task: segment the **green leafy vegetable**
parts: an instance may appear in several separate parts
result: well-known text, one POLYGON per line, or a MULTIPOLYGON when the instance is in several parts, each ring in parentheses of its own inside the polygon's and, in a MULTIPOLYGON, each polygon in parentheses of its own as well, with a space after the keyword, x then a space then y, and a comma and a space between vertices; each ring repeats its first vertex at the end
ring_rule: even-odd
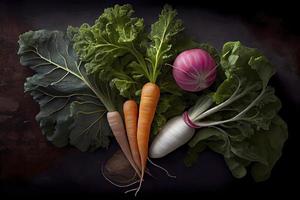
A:
POLYGON ((87 75, 82 63, 78 59, 73 49, 69 38, 63 32, 55 31, 40 30, 38 31, 30 31, 25 33, 20 36, 18 53, 20 56, 20 61, 22 65, 27 66, 37 72, 25 82, 25 91, 30 93, 39 104, 41 109, 36 118, 40 125, 45 136, 55 145, 61 147, 70 144, 75 146, 82 151, 91 151, 101 147, 107 147, 109 143, 109 137, 111 133, 105 116, 108 108, 114 110, 114 104, 111 98, 113 98, 108 86, 98 80, 96 75, 87 75), (104 95, 103 86, 106 90, 104 95))
POLYGON ((229 42, 224 45, 221 55, 220 63, 226 78, 218 87, 214 93, 201 97, 198 102, 189 112, 190 116, 194 123, 202 127, 188 144, 191 148, 186 158, 185 163, 189 166, 196 161, 197 154, 207 147, 218 153, 223 154, 227 164, 235 177, 240 178, 246 175, 247 172, 246 167, 251 166, 252 175, 256 181, 262 181, 268 178, 274 165, 281 155, 283 145, 287 138, 287 128, 285 123, 277 114, 281 106, 280 100, 275 96, 273 88, 267 84, 275 72, 274 68, 264 56, 255 49, 249 48, 244 46, 239 42, 229 42))
MULTIPOLYGON (((272 168, 281 156, 281 150, 288 136, 287 131, 287 127, 284 121, 278 116, 273 119, 269 130, 262 130, 258 131, 252 136, 241 141, 237 141, 230 136, 234 129, 230 128, 225 128, 221 129, 211 128, 204 128, 199 130, 189 144, 191 148, 188 153, 185 159, 185 165, 190 166, 197 161, 198 154, 208 147, 212 150, 223 155, 227 164, 233 175, 237 178, 241 178, 245 176, 247 172, 246 168, 252 163, 251 168, 251 174, 256 181, 263 181, 269 178, 272 168)), ((239 134, 243 134, 241 131, 239 134)))
POLYGON ((173 79, 170 66, 163 66, 173 59, 177 54, 183 50, 196 47, 198 44, 185 35, 181 34, 183 29, 182 22, 176 18, 177 12, 169 6, 164 7, 157 21, 151 26, 151 30, 148 37, 144 29, 143 19, 132 16, 134 12, 131 6, 127 4, 122 6, 118 5, 104 10, 93 26, 83 24, 79 29, 69 28, 74 42, 74 48, 78 55, 86 62, 85 67, 89 75, 99 71, 101 79, 110 80, 110 86, 118 90, 120 95, 128 99, 135 99, 138 103, 140 99, 140 93, 143 85, 150 80, 157 83, 161 89, 161 96, 154 121, 152 127, 152 134, 157 134, 159 129, 164 125, 169 118, 179 114, 190 105, 192 94, 184 93, 176 84, 173 79))
POLYGON ((143 19, 131 17, 134 12, 131 5, 127 4, 122 6, 116 5, 112 8, 105 9, 93 26, 86 24, 81 25, 77 34, 74 35, 74 47, 80 58, 86 62, 86 68, 89 74, 98 71, 110 70, 111 66, 117 58, 121 57, 127 54, 132 54, 142 61, 143 61, 143 56, 134 48, 141 43, 141 37, 144 28, 143 19))
MULTIPOLYGON (((132 16, 134 12, 131 6, 127 4, 122 6, 117 5, 112 8, 105 9, 103 14, 96 20, 94 25, 83 24, 78 30, 78 33, 73 35, 74 47, 77 53, 83 60, 87 62, 85 66, 88 72, 91 73, 98 71, 106 75, 110 74, 108 79, 113 79, 113 83, 123 96, 127 97, 133 93, 132 90, 137 88, 140 82, 146 83, 147 79, 155 83, 163 64, 167 62, 176 55, 176 49, 181 48, 176 45, 175 37, 183 30, 182 22, 176 18, 177 12, 169 6, 165 6, 162 11, 157 22, 151 26, 151 31, 148 38, 144 30, 143 20, 132 16), (121 61, 124 57, 128 59, 125 61, 121 61), (173 44, 175 48, 171 48, 173 44)), ((107 76, 102 77, 107 79, 107 76)))
POLYGON ((116 5, 113 7, 105 9, 104 11, 95 22, 95 24, 91 26, 84 23, 72 37, 74 42, 74 48, 80 58, 86 62, 85 67, 89 75, 98 71, 101 79, 110 81, 110 85, 116 88, 123 97, 130 98, 134 98, 136 91, 140 89, 145 82, 143 78, 144 72, 140 65, 146 66, 146 65, 143 55, 146 50, 143 46, 147 39, 144 30, 143 19, 134 17, 133 16, 134 11, 130 4, 119 6, 121 5, 116 5))
MULTIPOLYGON (((277 113, 281 106, 279 99, 274 94, 274 89, 267 85, 268 81, 274 73, 274 69, 264 56, 254 49, 242 46, 239 42, 229 42, 224 45, 221 58, 221 65, 226 75, 226 79, 219 86, 212 96, 212 101, 217 105, 201 113, 197 112, 197 108, 201 108, 201 104, 196 107, 190 113, 195 123, 202 127, 220 125, 226 123, 245 122, 255 124, 257 129, 264 128, 264 129, 268 128, 268 124, 277 113), (220 113, 222 114, 221 119, 227 117, 227 119, 214 121, 213 118, 220 118, 220 113), (210 119, 204 122, 203 118, 212 118, 210 119)), ((211 102, 211 98, 207 98, 207 101, 211 102)))
POLYGON ((158 76, 160 71, 161 66, 174 56, 172 51, 172 40, 174 40, 175 36, 179 33, 184 29, 181 20, 176 19, 177 14, 176 10, 173 10, 170 6, 166 5, 163 9, 159 17, 158 21, 154 23, 151 27, 151 31, 149 36, 151 43, 150 48, 147 49, 147 61, 149 61, 151 66, 149 69, 150 79, 148 79, 152 82, 156 82, 158 76))
POLYGON ((67 32, 41 30, 37 31, 30 31, 20 36, 18 52, 21 64, 33 69, 36 73, 25 81, 25 91, 30 93, 40 106, 40 111, 36 118, 40 125, 43 133, 54 145, 60 147, 70 144, 83 151, 92 151, 100 147, 108 147, 111 132, 106 117, 106 112, 118 110, 123 97, 139 101, 142 87, 146 82, 156 83, 160 87, 161 95, 152 126, 152 136, 156 135, 169 119, 180 114, 189 107, 194 105, 189 111, 189 116, 194 123, 201 127, 189 143, 190 148, 185 161, 186 165, 190 166, 197 161, 198 155, 207 147, 223 156, 234 177, 241 178, 245 176, 249 167, 256 182, 266 180, 270 175, 272 169, 279 158, 284 144, 288 136, 287 127, 285 123, 278 115, 281 104, 272 87, 268 85, 270 79, 275 72, 274 68, 264 56, 256 49, 245 47, 239 42, 229 42, 224 45, 220 56, 216 49, 210 45, 205 43, 199 44, 185 34, 182 21, 177 18, 177 12, 168 5, 164 7, 157 21, 152 24, 149 35, 146 31, 143 19, 134 17, 134 11, 130 4, 106 8, 93 25, 83 24, 79 27, 69 27, 67 32), (172 76, 170 63, 178 53, 191 48, 202 48, 211 54, 218 65, 218 76, 216 81, 208 91, 203 92, 200 98, 195 94, 184 92, 176 84, 172 76), (117 99, 116 92, 121 95, 117 99))

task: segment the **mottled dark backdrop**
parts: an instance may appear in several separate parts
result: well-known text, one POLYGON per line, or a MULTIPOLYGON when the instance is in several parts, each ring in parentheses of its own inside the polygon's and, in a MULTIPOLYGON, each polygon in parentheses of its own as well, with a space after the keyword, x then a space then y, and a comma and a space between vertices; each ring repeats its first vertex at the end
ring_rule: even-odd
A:
MULTIPOLYGON (((71 147, 59 149, 48 143, 42 135, 38 125, 34 118, 39 109, 37 104, 31 99, 30 95, 23 93, 23 84, 26 77, 33 73, 19 64, 19 59, 16 54, 18 35, 28 30, 47 29, 55 29, 64 30, 68 25, 77 26, 85 22, 92 23, 105 7, 111 6, 115 3, 133 3, 137 15, 145 18, 146 23, 150 23, 155 20, 164 2, 154 1, 82 1, 77 0, 60 2, 55 1, 0 1, 0 193, 7 195, 43 195, 47 194, 84 195, 108 195, 119 196, 122 191, 107 183, 100 174, 99 168, 101 161, 107 158, 116 148, 114 143, 108 151, 101 150, 91 153, 82 153, 71 147)), ((157 162, 178 176, 176 180, 168 179, 162 175, 156 180, 148 177, 141 194, 145 196, 159 193, 182 194, 200 193, 205 194, 229 194, 234 195, 240 192, 249 195, 265 193, 283 193, 288 194, 293 191, 291 181, 296 175, 297 140, 300 102, 300 66, 300 38, 298 26, 296 7, 291 4, 263 3, 259 1, 244 2, 198 3, 185 0, 181 2, 167 1, 176 8, 184 22, 188 32, 200 41, 211 43, 219 49, 226 40, 239 40, 247 45, 260 48, 277 67, 278 72, 271 82, 276 88, 276 93, 282 99, 283 107, 280 113, 289 125, 289 139, 284 149, 282 157, 274 168, 271 178, 267 181, 262 183, 254 183, 250 176, 240 180, 233 179, 222 158, 218 155, 209 151, 204 152, 200 157, 197 165, 187 169, 182 162, 186 149, 184 147, 175 153, 157 162)))

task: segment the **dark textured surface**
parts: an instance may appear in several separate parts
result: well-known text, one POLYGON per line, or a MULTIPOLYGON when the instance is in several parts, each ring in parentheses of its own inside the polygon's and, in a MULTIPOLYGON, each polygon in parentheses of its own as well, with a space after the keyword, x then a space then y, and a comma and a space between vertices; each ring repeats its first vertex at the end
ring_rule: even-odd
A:
MULTIPOLYGON (((6 194, 41 194, 58 193, 98 195, 102 194, 117 195, 126 190, 116 188, 104 180, 100 173, 100 164, 117 149, 114 143, 108 151, 102 149, 92 153, 82 153, 71 147, 57 149, 45 140, 34 118, 39 109, 28 94, 23 94, 23 85, 25 78, 31 74, 30 70, 20 66, 19 59, 16 54, 18 35, 23 32, 30 30, 45 29, 53 29, 64 30, 68 25, 77 26, 85 22, 92 23, 105 7, 112 5, 116 2, 128 2, 133 3, 137 16, 144 17, 147 24, 155 20, 163 4, 157 3, 126 1, 112 1, 108 2, 94 1, 87 3, 83 1, 70 1, 63 3, 56 1, 31 1, 10 2, 0 2, 0 98, 2 103, 0 113, 0 191, 6 194), (10 109, 8 113, 8 104, 3 103, 5 98, 10 100, 10 109)), ((224 162, 222 157, 209 151, 202 153, 196 166, 187 169, 182 162, 186 149, 182 148, 178 151, 156 162, 168 169, 171 173, 178 176, 175 180, 168 178, 160 171, 150 166, 157 179, 148 176, 143 187, 142 194, 147 195, 159 193, 204 193, 208 192, 227 193, 248 191, 257 192, 287 192, 292 191, 292 187, 284 187, 294 175, 295 149, 297 133, 297 125, 300 103, 300 70, 299 66, 300 50, 300 37, 297 30, 286 21, 292 16, 285 14, 274 14, 270 8, 265 13, 263 9, 250 14, 248 10, 237 11, 233 9, 223 10, 220 6, 214 9, 210 6, 196 4, 189 6, 178 3, 174 3, 180 17, 184 22, 188 33, 200 41, 208 42, 220 49, 225 41, 234 40, 239 40, 246 45, 259 48, 277 67, 278 72, 271 82, 276 88, 276 92, 282 101, 283 107, 280 114, 287 121, 289 128, 289 139, 284 149, 282 157, 274 168, 271 179, 263 183, 254 183, 250 176, 240 180, 233 179, 224 162)))

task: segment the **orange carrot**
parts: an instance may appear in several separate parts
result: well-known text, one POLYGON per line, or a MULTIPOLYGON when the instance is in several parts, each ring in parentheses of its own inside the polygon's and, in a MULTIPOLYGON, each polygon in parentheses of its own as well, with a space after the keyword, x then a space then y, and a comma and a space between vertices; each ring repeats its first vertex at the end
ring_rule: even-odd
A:
POLYGON ((149 82, 144 85, 142 89, 141 96, 139 111, 138 123, 137 130, 137 142, 141 160, 141 176, 140 185, 136 192, 136 195, 139 190, 141 186, 142 180, 145 172, 147 159, 148 159, 148 145, 150 133, 152 122, 153 121, 156 110, 157 105, 160 97, 160 90, 158 86, 154 83, 149 82))
POLYGON ((124 154, 132 166, 135 170, 138 175, 141 176, 140 170, 139 169, 135 163, 131 154, 130 148, 128 142, 122 118, 119 112, 118 111, 114 111, 112 112, 108 112, 107 115, 107 119, 112 131, 112 132, 116 139, 118 143, 124 154))
POLYGON ((141 169, 141 164, 139 151, 137 141, 137 129, 138 111, 138 107, 137 103, 133 100, 127 100, 123 105, 124 119, 126 128, 127 136, 129 143, 132 156, 135 163, 139 169, 140 171, 141 169))

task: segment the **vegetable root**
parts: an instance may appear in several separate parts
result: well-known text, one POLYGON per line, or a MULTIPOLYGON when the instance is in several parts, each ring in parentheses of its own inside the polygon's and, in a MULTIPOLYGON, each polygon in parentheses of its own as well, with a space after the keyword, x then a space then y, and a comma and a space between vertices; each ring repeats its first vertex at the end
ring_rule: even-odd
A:
POLYGON ((127 100, 123 105, 124 119, 126 128, 127 136, 129 143, 132 156, 135 163, 137 167, 141 170, 141 163, 139 151, 137 141, 137 129, 138 111, 138 107, 137 103, 133 100, 127 100))
POLYGON ((156 109, 160 96, 160 91, 159 87, 155 84, 149 82, 144 85, 142 89, 141 96, 140 106, 139 110, 139 114, 137 130, 137 142, 141 160, 141 176, 140 183, 139 187, 136 192, 135 195, 137 194, 141 186, 146 167, 147 160, 148 156, 148 148, 149 138, 151 127, 152 121, 153 121, 156 109))
POLYGON ((108 112, 107 115, 107 119, 113 133, 117 141, 125 156, 128 160, 139 176, 141 176, 141 173, 139 169, 136 165, 131 154, 130 148, 128 142, 122 118, 119 112, 115 111, 111 112, 108 112))
MULTIPOLYGON (((106 180, 113 185, 117 187, 123 188, 124 187, 128 187, 133 185, 139 182, 139 180, 133 182, 128 184, 122 185, 121 185, 117 183, 116 183, 108 178, 105 174, 104 170, 104 166, 102 164, 101 169, 101 173, 105 179, 106 180)), ((135 173, 135 177, 134 175, 131 180, 128 181, 130 181, 135 179, 137 177, 135 173)))
POLYGON ((215 80, 216 76, 216 69, 217 65, 209 53, 201 49, 191 49, 180 53, 176 58, 173 65, 173 76, 178 86, 184 90, 194 92, 203 90, 207 88, 212 85, 215 80))
POLYGON ((167 123, 162 129, 158 135, 155 138, 150 146, 149 155, 152 158, 160 158, 168 154, 178 148, 184 144, 192 138, 195 132, 195 129, 187 125, 183 118, 183 116, 176 116, 167 122, 167 123))
POLYGON ((168 170, 157 164, 156 164, 152 161, 150 161, 152 160, 148 158, 149 163, 150 163, 154 166, 164 171, 168 177, 172 178, 176 178, 176 176, 172 175, 168 172, 168 170))

